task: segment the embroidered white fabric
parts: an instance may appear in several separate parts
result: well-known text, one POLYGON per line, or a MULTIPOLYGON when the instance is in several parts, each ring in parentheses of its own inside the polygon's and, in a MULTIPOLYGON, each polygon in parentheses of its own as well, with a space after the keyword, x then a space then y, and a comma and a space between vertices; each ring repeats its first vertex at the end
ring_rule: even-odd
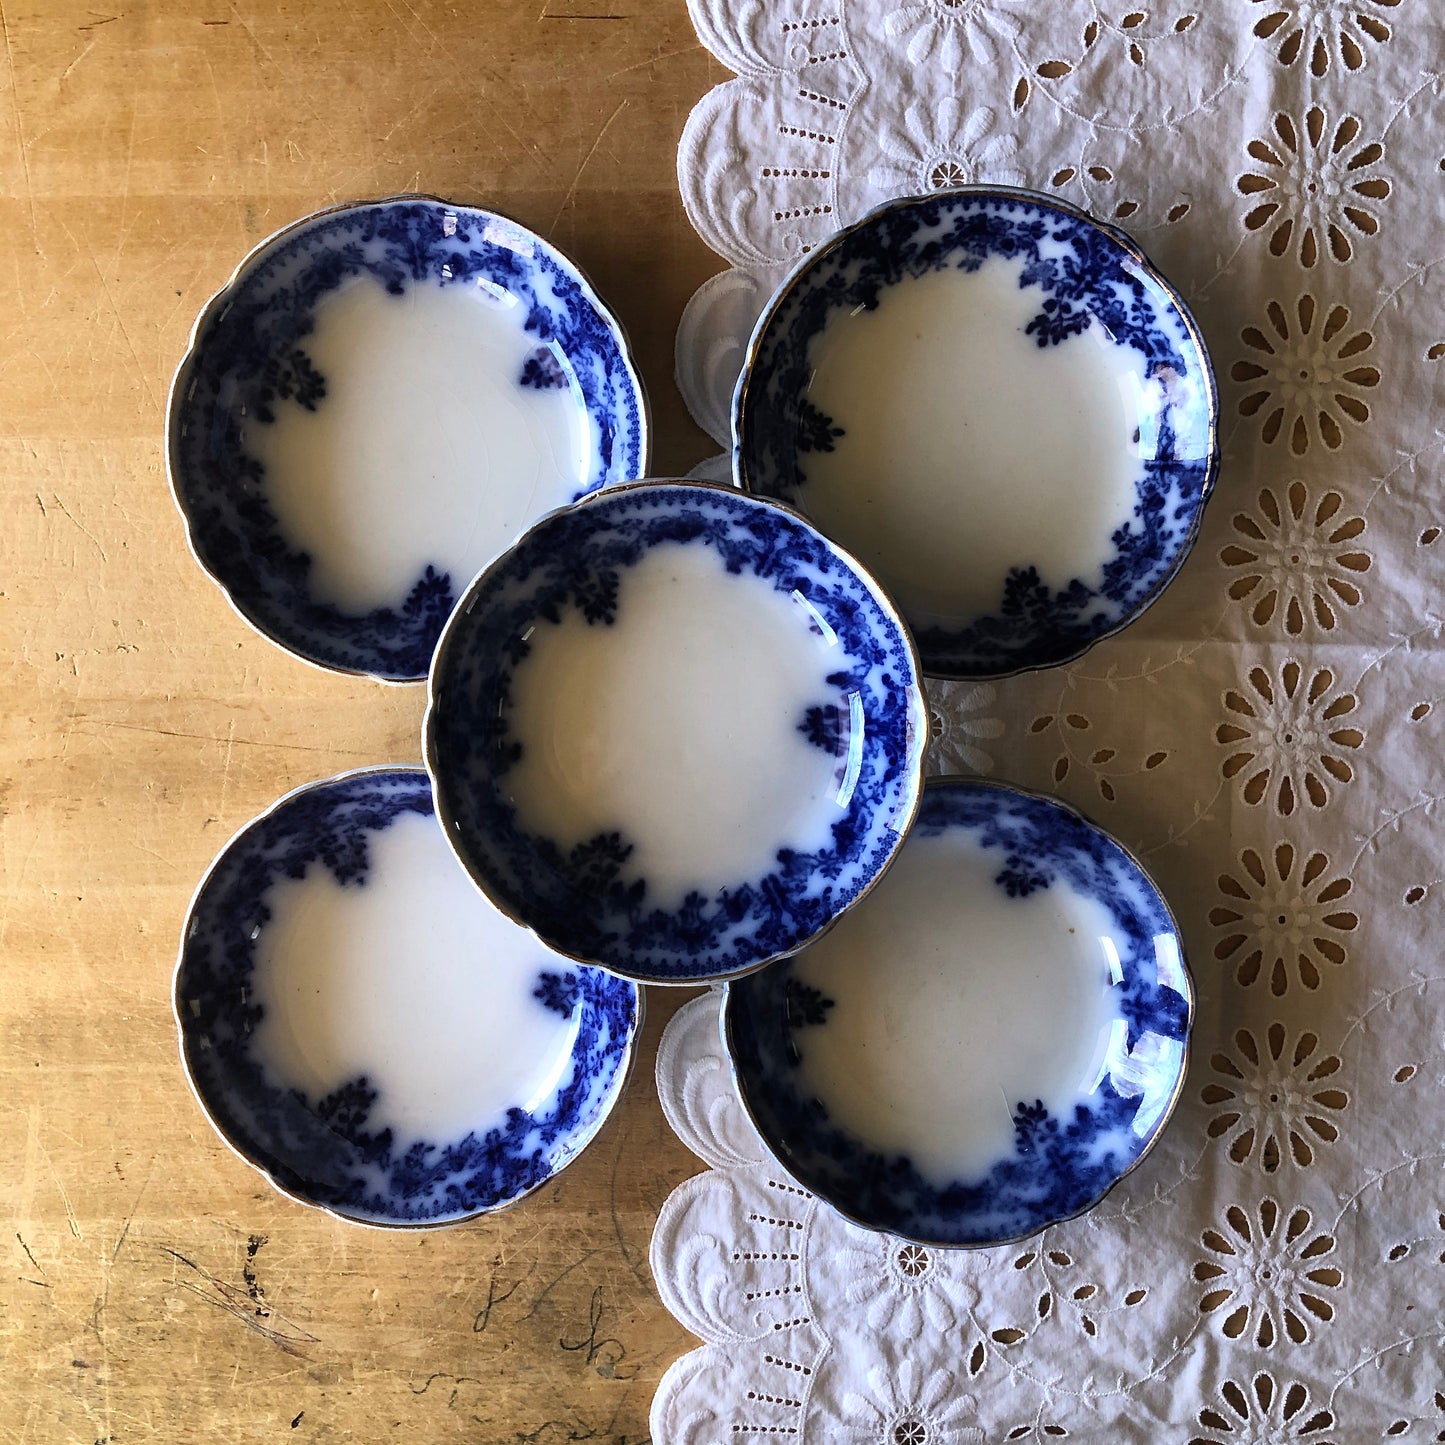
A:
POLYGON ((697 419, 725 447, 730 395, 750 325, 785 268, 834 229, 888 197, 975 179, 1022 182, 1071 200, 1133 233, 1196 310, 1220 375, 1223 470, 1191 561, 1147 615, 1070 666, 990 684, 934 686, 934 769, 988 773, 1059 793, 1141 854, 1180 914, 1200 997, 1190 1078, 1162 1144, 1097 1210, 1022 1246, 970 1253, 922 1250, 848 1226, 769 1165, 738 1104, 718 1045, 715 997, 690 1002, 667 1032, 658 1083, 670 1121, 710 1167, 666 1201, 653 1242, 653 1267, 668 1308, 705 1342, 670 1368, 653 1404, 654 1445, 852 1441, 907 1445, 963 1440, 1445 1440, 1445 958, 1445 763, 1445 510, 1441 482, 1445 323, 1439 308, 1445 191, 1441 88, 1445 9, 1423 0, 1078 0, 690 0, 699 37, 737 76, 702 98, 684 130, 678 177, 692 224, 732 266, 697 292, 678 332, 678 380, 697 419))

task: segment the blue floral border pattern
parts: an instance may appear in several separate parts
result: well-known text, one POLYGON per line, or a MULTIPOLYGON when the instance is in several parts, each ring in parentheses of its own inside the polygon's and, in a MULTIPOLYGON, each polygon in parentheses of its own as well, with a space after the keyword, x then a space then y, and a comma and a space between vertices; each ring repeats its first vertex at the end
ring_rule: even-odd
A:
POLYGON ((578 497, 609 483, 641 477, 647 468, 647 421, 642 387, 621 331, 576 268, 552 247, 513 222, 484 211, 421 197, 341 208, 300 224, 263 247, 205 311, 173 391, 168 430, 172 483, 198 557, 248 619, 266 635, 321 666, 401 681, 423 678, 459 588, 468 582, 427 567, 403 603, 355 615, 313 596, 308 585, 311 558, 287 544, 267 499, 264 466, 243 444, 246 420, 268 420, 279 398, 312 408, 324 403, 325 383, 303 349, 321 299, 355 276, 370 275, 396 295, 413 286, 493 285, 516 297, 528 308, 526 326, 539 345, 519 384, 549 384, 557 350, 566 356, 589 418, 588 472, 578 497))
POLYGON ((1175 923, 1161 895, 1131 855, 1080 815, 1054 800, 999 785, 941 779, 929 782, 914 830, 923 837, 964 828, 999 857, 998 888, 1019 897, 1062 880, 1105 907, 1114 920, 1122 975, 1113 987, 1128 1036, 1112 1045, 1105 1074, 1093 1095, 1068 1118, 1055 1117, 1040 1103, 1020 1103, 1014 1115, 1014 1151, 981 1179, 940 1185, 922 1174, 908 1157, 875 1152, 832 1122, 823 1103, 800 1088, 796 1068, 807 1038, 795 1038, 800 1030, 826 1026, 831 1001, 795 978, 788 962, 727 986, 724 1004, 724 1031, 743 1102, 772 1152, 798 1181, 856 1221, 931 1245, 978 1246, 1020 1239, 1091 1207, 1144 1155, 1166 1123, 1183 1081, 1194 996, 1175 923))
POLYGON ((370 867, 368 837, 406 815, 434 816, 430 783, 422 769, 366 770, 311 786, 284 800, 237 837, 215 861, 190 911, 175 982, 175 1003, 184 1060, 199 1097, 222 1135, 289 1194, 348 1217, 378 1224, 443 1224, 507 1205, 546 1181, 577 1154, 600 1127, 626 1082, 640 1011, 637 987, 600 970, 574 966, 539 973, 536 996, 545 1007, 580 1020, 571 1067, 555 1095, 533 1114, 513 1107, 499 1126, 447 1142, 409 1141, 403 1149, 383 1122, 385 1100, 364 1075, 347 1081, 323 1099, 313 1099, 273 1078, 254 1055, 250 1043, 263 1011, 250 992, 257 939, 271 918, 266 895, 282 879, 301 879, 311 867, 325 867, 343 887, 366 887, 370 867))
POLYGON ((912 277, 951 268, 972 272, 993 256, 1023 261, 1020 286, 1038 288, 1044 299, 1026 329, 1041 348, 1058 344, 1096 324, 1141 354, 1164 399, 1137 479, 1133 514, 1112 536, 1114 551, 1098 581, 1075 578, 1061 589, 1047 585, 1032 567, 1013 568, 995 611, 955 626, 923 625, 914 630, 926 672, 947 677, 992 677, 1069 661, 1142 611, 1175 574, 1190 549, 1218 467, 1216 387, 1209 359, 1185 306, 1124 235, 1059 202, 1022 192, 962 189, 884 205, 814 253, 784 285, 757 325, 734 399, 735 466, 745 488, 807 509, 807 452, 833 450, 847 423, 820 413, 807 399, 811 345, 837 309, 875 308, 884 289, 912 277))
POLYGON ((484 891, 556 950, 646 982, 692 983, 736 974, 798 949, 865 891, 893 855, 919 798, 926 716, 915 658, 907 633, 880 593, 801 517, 771 502, 703 483, 649 483, 610 490, 543 520, 472 586, 437 651, 424 747, 449 839, 484 891), (831 748, 837 719, 862 706, 862 754, 856 784, 827 845, 815 851, 779 850, 774 871, 707 895, 694 891, 675 909, 651 905, 645 879, 625 877, 628 841, 612 832, 567 851, 521 828, 502 781, 521 749, 510 731, 509 708, 514 671, 529 653, 525 635, 540 618, 555 621, 569 608, 604 626, 616 607, 619 571, 636 564, 647 549, 666 544, 712 546, 733 573, 753 575, 806 600, 840 640, 838 666, 826 681, 833 695, 798 725, 817 746, 831 748))

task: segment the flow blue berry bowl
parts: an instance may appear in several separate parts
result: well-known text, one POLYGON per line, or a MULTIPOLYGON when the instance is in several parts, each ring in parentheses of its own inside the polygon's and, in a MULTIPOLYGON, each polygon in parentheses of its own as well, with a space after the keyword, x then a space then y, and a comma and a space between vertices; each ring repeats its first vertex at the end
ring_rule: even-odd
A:
POLYGON ((723 1038, 743 1105, 779 1164, 800 1184, 862 1226, 935 1247, 980 1247, 1017 1241, 1093 1207, 1147 1155, 1165 1127, 1183 1086, 1194 1003, 1179 932, 1164 898, 1132 855, 1085 818, 1056 800, 1008 786, 960 778, 933 778, 900 859, 872 895, 818 943, 774 967, 726 985, 722 1013, 723 1038))
POLYGON ((558 952, 646 983, 696 984, 742 974, 799 949, 868 892, 900 846, 918 804, 927 719, 914 645, 887 597, 858 565, 791 509, 711 483, 658 481, 610 488, 542 520, 475 582, 460 603, 436 651, 424 730, 424 751, 446 835, 475 883, 504 911, 558 952), (526 781, 555 754, 567 775, 602 779, 645 727, 657 744, 603 812, 565 836, 526 804, 526 781), (558 690, 576 715, 528 735, 528 696, 565 636, 576 651, 558 690), (722 682, 733 647, 757 618, 759 647, 785 633, 802 666, 766 663, 741 681, 722 682), (769 811, 774 799, 816 777, 805 822, 769 811), (591 740, 596 718, 630 702, 644 699, 603 741, 591 740), (667 593, 673 574, 693 580, 667 593))
POLYGON ((241 830, 218 855, 196 891, 185 925, 172 991, 182 1062, 196 1099, 223 1141, 282 1193, 353 1223, 413 1229, 453 1224, 515 1204, 570 1164, 596 1135, 625 1090, 642 1015, 640 991, 628 981, 556 957, 488 905, 456 866, 435 822, 429 779, 420 767, 362 769, 297 789, 241 830), (528 1055, 531 1040, 542 1040, 546 1051, 528 1055), (500 1013, 520 1024, 508 1034, 500 1013))
POLYGON ((200 314, 172 386, 168 407, 167 470, 194 557, 245 620, 276 644, 319 667, 395 683, 421 680, 451 607, 472 576, 541 514, 607 484, 646 475, 649 424, 644 392, 622 329, 574 263, 540 237, 501 215, 424 196, 401 196, 325 209, 281 230, 254 249, 200 314), (507 333, 472 334, 486 316, 507 333))
POLYGON ((1138 617, 1160 594, 1190 552, 1218 467, 1216 383, 1200 330, 1179 295, 1127 235, 1056 199, 1006 187, 970 186, 886 203, 809 254, 784 281, 754 327, 733 402, 734 464, 742 487, 795 505, 876 574, 910 622, 927 674, 951 679, 996 677, 1067 662, 1138 617))

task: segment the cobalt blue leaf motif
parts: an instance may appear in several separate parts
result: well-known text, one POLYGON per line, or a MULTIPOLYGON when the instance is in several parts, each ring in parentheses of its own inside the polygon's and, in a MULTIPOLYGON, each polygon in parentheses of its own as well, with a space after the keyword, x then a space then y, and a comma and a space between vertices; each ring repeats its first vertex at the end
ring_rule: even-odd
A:
POLYGON ((646 424, 641 387, 619 330, 574 266, 544 243, 488 212, 417 198, 344 208, 303 223, 257 256, 204 315, 175 390, 170 425, 172 478, 199 560, 223 583, 240 611, 265 633, 324 666, 400 680, 423 678, 455 597, 449 579, 428 567, 403 604, 354 613, 311 595, 311 558, 285 540, 268 498, 264 465, 247 447, 246 426, 272 424, 281 402, 315 410, 326 403, 327 385, 304 348, 321 303, 340 286, 367 275, 398 296, 415 287, 491 286, 516 297, 539 344, 525 361, 519 384, 537 388, 576 386, 590 418, 582 495, 646 471, 646 424))
POLYGON ((833 452, 837 438, 845 434, 843 429, 839 427, 809 399, 805 398, 799 402, 798 415, 797 447, 800 452, 833 452))
POLYGON ((1068 1115, 1056 1116, 1039 1100, 1018 1100, 1013 1111, 1013 1150, 979 1177, 943 1183, 922 1173, 907 1156, 880 1153, 832 1122, 825 1105, 798 1083, 808 1030, 828 1027, 830 1002, 793 975, 791 959, 727 985, 724 1004, 727 1038, 743 1097, 759 1129, 796 1179, 854 1218, 910 1239, 946 1245, 988 1244, 1026 1236, 1088 1208, 1142 1155, 1162 1128, 1179 1085, 1192 1015, 1192 992, 1170 910, 1136 862, 1114 841, 1063 804, 1005 786, 945 779, 926 788, 913 836, 927 837, 965 828, 982 847, 1002 857, 995 884, 1010 897, 1025 897, 1063 880, 1108 912, 1120 963, 1111 989, 1125 1037, 1112 1040, 1102 1080, 1068 1115))
POLYGON ((573 1017, 580 995, 580 987, 576 973, 559 974, 547 971, 540 975, 538 986, 532 995, 550 1010, 567 1019, 573 1017))
POLYGON ((553 352, 548 347, 539 347, 528 355, 524 362, 518 381, 521 386, 538 390, 565 389, 569 384, 566 374, 553 352))
POLYGON ((387 1224, 446 1222, 505 1204, 544 1182, 589 1139, 623 1083, 639 1014, 636 986, 593 968, 539 972, 535 995, 545 1007, 579 1022, 572 1066, 553 1098, 531 1113, 514 1108, 499 1127, 451 1140, 410 1142, 402 1152, 384 1119, 386 1099, 363 1073, 316 1100, 278 1082, 252 1049, 252 1037, 264 1014, 251 989, 257 940, 272 917, 266 894, 280 880, 302 878, 312 866, 325 866, 344 887, 366 887, 371 872, 367 837, 409 814, 434 816, 430 784, 421 769, 374 770, 344 776, 293 795, 239 836, 218 859, 196 899, 175 982, 184 1056, 198 1092, 223 1133, 288 1192, 353 1218, 387 1224))
POLYGON ((837 704, 829 704, 809 707, 798 729, 812 745, 835 757, 846 755, 851 731, 849 714, 837 704))
POLYGON ((326 396, 326 382, 305 351, 298 346, 282 357, 270 359, 263 371, 263 384, 253 403, 256 418, 265 423, 274 423, 275 415, 271 403, 276 400, 294 400, 305 409, 315 411, 318 403, 326 396))
POLYGON ((646 980, 682 982, 723 976, 798 948, 862 891, 899 844, 893 814, 907 815, 918 788, 925 723, 921 693, 908 637, 884 600, 817 532, 788 511, 729 489, 661 483, 605 493, 545 519, 472 587, 437 659, 425 742, 454 846, 490 891, 559 951, 646 980), (798 726, 812 743, 838 756, 854 747, 859 775, 825 846, 809 851, 780 848, 771 872, 664 909, 649 897, 646 879, 627 874, 632 844, 618 832, 599 835, 567 851, 521 827, 502 780, 522 755, 522 743, 510 733, 515 669, 529 654, 523 639, 538 617, 553 622, 574 611, 593 624, 609 625, 617 614, 620 575, 656 546, 669 543, 711 548, 730 572, 762 578, 787 596, 805 599, 837 636, 839 668, 798 726), (844 734, 855 696, 867 722, 856 742, 844 734))
POLYGON ((967 188, 886 204, 819 250, 775 302, 736 398, 734 423, 743 486, 808 510, 808 455, 833 449, 847 433, 847 419, 825 416, 807 395, 813 372, 812 346, 835 312, 876 308, 886 287, 945 269, 975 272, 991 257, 1022 261, 1019 286, 1039 293, 1039 309, 1024 328, 1040 349, 1060 346, 1095 326, 1143 357, 1145 375, 1163 397, 1154 435, 1142 439, 1132 515, 1110 538, 1114 551, 1097 579, 1071 578, 1063 587, 1050 587, 1031 566, 1013 570, 993 611, 946 624, 918 619, 914 631, 926 671, 948 677, 990 676, 1066 662, 1124 623, 1161 591, 1188 554, 1217 471, 1216 386, 1208 356, 1181 301, 1124 237, 1052 198, 967 188))
POLYGON ((1027 858, 1012 854, 1007 860, 1004 867, 996 877, 995 881, 1011 897, 1026 897, 1039 889, 1047 887, 1052 880, 1052 876, 1027 858))
POLYGON ((786 995, 786 1007, 789 1024, 794 1028, 821 1025, 826 1022, 827 1012, 836 1006, 834 1000, 826 996, 817 988, 790 977, 787 982, 786 995))

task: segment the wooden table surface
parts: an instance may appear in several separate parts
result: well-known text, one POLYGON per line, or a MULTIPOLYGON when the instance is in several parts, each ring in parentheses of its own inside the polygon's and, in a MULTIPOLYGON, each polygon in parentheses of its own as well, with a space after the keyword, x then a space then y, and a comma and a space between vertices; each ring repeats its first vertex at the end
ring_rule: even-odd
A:
POLYGON ((690 1341, 659 1305, 646 1261, 652 1221, 667 1191, 697 1167, 663 1124, 650 1077, 658 1033, 681 998, 653 992, 638 1071, 620 1113, 583 1161, 538 1195, 496 1219, 424 1235, 361 1230, 282 1199, 217 1140, 181 1078, 168 994, 182 916, 200 874, 231 832, 289 788, 352 766, 418 759, 422 687, 389 688, 315 672, 251 633, 189 557, 163 472, 165 391, 197 311, 253 243, 324 203, 414 189, 505 210, 579 260, 628 327, 653 399, 656 475, 676 474, 713 449, 687 419, 672 383, 672 335, 685 299, 719 265, 685 223, 674 182, 675 145, 688 108, 723 73, 696 43, 682 0, 237 0, 3 0, 0 73, 0 474, 5 482, 0 592, 5 678, 0 774, 0 1209, 0 1442, 297 1441, 642 1442, 656 1379, 690 1341))

